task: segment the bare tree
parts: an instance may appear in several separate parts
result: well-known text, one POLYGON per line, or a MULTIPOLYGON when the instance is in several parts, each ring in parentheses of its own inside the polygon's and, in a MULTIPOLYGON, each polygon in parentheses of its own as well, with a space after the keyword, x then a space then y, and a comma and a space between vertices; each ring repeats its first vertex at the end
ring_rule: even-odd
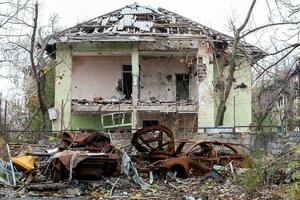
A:
MULTIPOLYGON (((38 20, 39 16, 39 4, 35 2, 33 12, 34 10, 34 16, 32 26, 32 30, 30 40, 30 47, 28 51, 30 60, 30 69, 33 75, 36 85, 37 95, 39 104, 39 108, 41 112, 41 119, 40 123, 41 127, 41 130, 45 130, 46 128, 48 113, 48 106, 46 101, 45 96, 46 72, 44 66, 48 64, 49 61, 46 60, 52 56, 47 54, 46 49, 50 39, 51 39, 51 35, 49 33, 44 38, 42 32, 42 28, 39 28, 38 20)), ((55 24, 54 26, 55 19, 53 19, 50 25, 53 32, 55 24)))
MULTIPOLYGON (((234 75, 237 65, 237 56, 239 48, 239 44, 242 37, 241 34, 244 29, 246 26, 250 18, 252 12, 254 8, 256 1, 257 0, 253 0, 250 7, 246 17, 244 21, 240 27, 236 29, 233 25, 234 35, 232 47, 232 52, 229 56, 228 60, 228 64, 229 68, 227 78, 226 76, 226 81, 222 80, 221 84, 223 85, 219 91, 219 102, 216 119, 216 125, 218 126, 223 125, 224 116, 226 109, 226 105, 230 92, 231 91, 234 79, 234 75)), ((225 68, 223 67, 219 72, 223 75, 224 73, 225 68)), ((223 77, 223 76, 219 76, 219 77, 223 77)))
POLYGON ((21 1, 23 0, 9 0, 1 2, 0 3, 1 8, 0 17, 0 29, 4 29, 9 28, 6 26, 12 23, 17 23, 17 21, 22 20, 18 18, 18 16, 19 12, 26 8, 27 4, 28 4, 29 0, 21 1))
MULTIPOLYGON (((218 106, 216 118, 216 125, 218 126, 223 125, 224 116, 226 111, 226 106, 230 93, 231 93, 234 80, 234 76, 238 65, 241 64, 241 58, 251 64, 256 64, 255 69, 256 80, 261 78, 265 74, 273 70, 273 68, 278 66, 294 52, 300 48, 300 42, 296 38, 300 36, 299 31, 300 19, 293 17, 299 10, 300 5, 295 5, 288 0, 271 0, 265 1, 271 10, 270 4, 272 3, 277 11, 270 10, 269 22, 265 24, 257 26, 251 19, 251 15, 253 14, 257 0, 252 0, 251 4, 245 18, 240 26, 236 26, 233 20, 231 21, 230 25, 233 32, 233 38, 230 44, 230 52, 221 59, 221 63, 218 64, 219 68, 219 72, 217 80, 215 84, 215 88, 218 92, 217 99, 218 97, 218 106), (249 55, 248 49, 252 47, 245 42, 247 37, 261 33, 270 30, 274 29, 274 35, 278 26, 286 30, 294 30, 293 35, 280 40, 276 35, 272 40, 268 39, 273 48, 269 48, 274 52, 270 52, 264 48, 266 59, 257 64, 257 57, 249 55), (283 8, 290 10, 291 14, 287 15, 287 11, 285 9, 285 15, 281 13, 283 8), (272 56, 272 59, 267 59, 272 56), (227 66, 225 68, 225 62, 227 66)), ((263 42, 260 36, 255 45, 259 45, 263 42)), ((273 106, 272 104, 268 106, 267 110, 271 109, 273 106)), ((263 96, 263 90, 257 94, 263 96)))
MULTIPOLYGON (((54 16, 51 21, 49 27, 41 26, 39 20, 39 6, 37 2, 35 3, 32 1, 27 0, 26 3, 22 8, 22 17, 17 18, 13 16, 11 26, 9 31, 5 30, 5 42, 2 43, 3 61, 14 70, 18 71, 23 78, 26 75, 30 77, 34 82, 35 86, 32 87, 36 97, 36 105, 32 105, 36 108, 31 112, 36 114, 41 113, 39 118, 40 122, 40 130, 45 130, 46 129, 48 113, 48 103, 45 95, 46 79, 47 72, 50 70, 45 70, 51 61, 51 55, 47 55, 46 48, 47 50, 47 45, 51 37, 51 33, 56 30, 55 27, 57 16, 54 16), (11 30, 17 33, 16 35, 12 34, 11 30), (18 37, 14 36, 18 35, 18 37)), ((27 128, 32 121, 32 119, 30 119, 28 124, 24 127, 27 128)), ((24 87, 28 87, 28 83, 25 83, 24 87)), ((12 75, 16 77, 16 73, 12 75)))

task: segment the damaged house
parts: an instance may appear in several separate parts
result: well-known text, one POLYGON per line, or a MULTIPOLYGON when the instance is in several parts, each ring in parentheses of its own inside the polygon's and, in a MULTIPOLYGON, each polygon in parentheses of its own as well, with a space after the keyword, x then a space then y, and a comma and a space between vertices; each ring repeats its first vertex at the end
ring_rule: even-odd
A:
MULTIPOLYGON (((200 132, 202 127, 215 127, 215 120, 218 103, 216 99, 215 81, 218 75, 218 67, 223 62, 218 62, 221 53, 229 52, 233 38, 170 11, 161 8, 155 9, 134 3, 57 33, 49 45, 48 51, 54 51, 58 66, 56 66, 55 105, 56 115, 53 119, 53 130, 76 130, 82 128, 89 128, 114 131, 119 128, 124 129, 138 129, 149 125, 162 124, 177 132, 200 132)), ((243 62, 235 74, 235 80, 224 117, 224 126, 248 126, 252 123, 251 114, 251 63, 243 62)), ((249 47, 248 51, 252 56, 260 53, 257 49, 249 47)))

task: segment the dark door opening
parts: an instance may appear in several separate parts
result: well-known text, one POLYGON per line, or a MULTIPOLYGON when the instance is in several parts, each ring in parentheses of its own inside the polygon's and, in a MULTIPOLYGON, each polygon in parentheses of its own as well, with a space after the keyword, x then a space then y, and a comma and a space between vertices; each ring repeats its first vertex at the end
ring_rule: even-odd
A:
POLYGON ((143 120, 143 128, 155 125, 158 125, 159 123, 159 121, 157 120, 143 120))
POLYGON ((132 89, 132 66, 130 65, 123 65, 123 94, 125 97, 125 99, 129 100, 131 99, 132 89))
POLYGON ((177 101, 182 100, 188 100, 189 98, 189 75, 187 74, 176 74, 176 99, 177 101))

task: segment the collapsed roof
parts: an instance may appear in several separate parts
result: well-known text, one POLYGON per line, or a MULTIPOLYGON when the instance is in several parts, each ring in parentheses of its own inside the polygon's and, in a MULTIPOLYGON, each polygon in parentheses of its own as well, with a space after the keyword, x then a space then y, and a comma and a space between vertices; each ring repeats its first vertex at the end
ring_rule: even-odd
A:
POLYGON ((95 18, 65 30, 56 34, 54 38, 59 41, 64 42, 69 42, 78 40, 82 41, 86 40, 93 41, 109 39, 111 37, 115 38, 125 36, 138 36, 135 38, 131 37, 132 40, 143 40, 147 39, 147 36, 170 37, 187 37, 191 36, 219 40, 225 40, 232 39, 231 37, 214 30, 177 14, 162 8, 155 9, 147 6, 143 6, 136 3, 128 5, 122 8, 95 18))
MULTIPOLYGON (((226 43, 226 48, 231 46, 233 39, 232 37, 205 26, 180 15, 162 8, 155 9, 151 7, 134 3, 114 11, 95 18, 62 31, 55 34, 53 38, 54 39, 53 43, 66 42, 82 42, 89 41, 87 42, 104 41, 154 41, 159 38, 174 39, 200 39, 204 41, 211 41, 215 42, 226 43)), ((263 52, 257 47, 244 43, 239 46, 245 49, 247 54, 263 54, 263 52)), ((225 45, 221 45, 223 49, 225 45)))

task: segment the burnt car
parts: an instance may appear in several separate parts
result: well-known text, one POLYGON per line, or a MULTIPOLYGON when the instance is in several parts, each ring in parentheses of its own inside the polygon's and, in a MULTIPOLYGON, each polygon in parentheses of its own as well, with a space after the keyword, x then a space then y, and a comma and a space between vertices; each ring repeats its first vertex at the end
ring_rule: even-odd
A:
POLYGON ((91 130, 82 130, 84 131, 75 133, 69 132, 64 132, 63 134, 62 141, 59 147, 60 152, 56 153, 53 157, 52 164, 52 178, 54 182, 62 181, 67 179, 86 180, 99 180, 103 174, 107 176, 119 173, 119 162, 121 158, 121 154, 115 147, 111 145, 111 141, 109 136, 105 133, 95 131, 91 130))
POLYGON ((133 146, 137 149, 138 153, 134 158, 139 170, 146 172, 151 170, 158 171, 176 171, 178 175, 182 177, 193 176, 202 176, 211 171, 214 165, 227 165, 230 161, 234 167, 249 167, 251 164, 252 158, 250 150, 244 146, 236 144, 232 144, 215 141, 199 141, 183 140, 175 142, 174 135, 170 129, 161 125, 157 125, 155 126, 148 127, 138 130, 134 135, 132 141, 133 146), (248 150, 247 155, 243 154, 241 148, 248 150), (178 142, 177 149, 174 148, 178 142))
POLYGON ((164 126, 160 125, 154 125, 156 126, 151 126, 140 129, 135 132, 132 139, 132 146, 134 146, 137 151, 137 155, 131 155, 132 159, 136 164, 139 171, 146 172, 150 171, 149 165, 157 161, 169 159, 176 156, 175 150, 174 135, 170 129, 164 126))

